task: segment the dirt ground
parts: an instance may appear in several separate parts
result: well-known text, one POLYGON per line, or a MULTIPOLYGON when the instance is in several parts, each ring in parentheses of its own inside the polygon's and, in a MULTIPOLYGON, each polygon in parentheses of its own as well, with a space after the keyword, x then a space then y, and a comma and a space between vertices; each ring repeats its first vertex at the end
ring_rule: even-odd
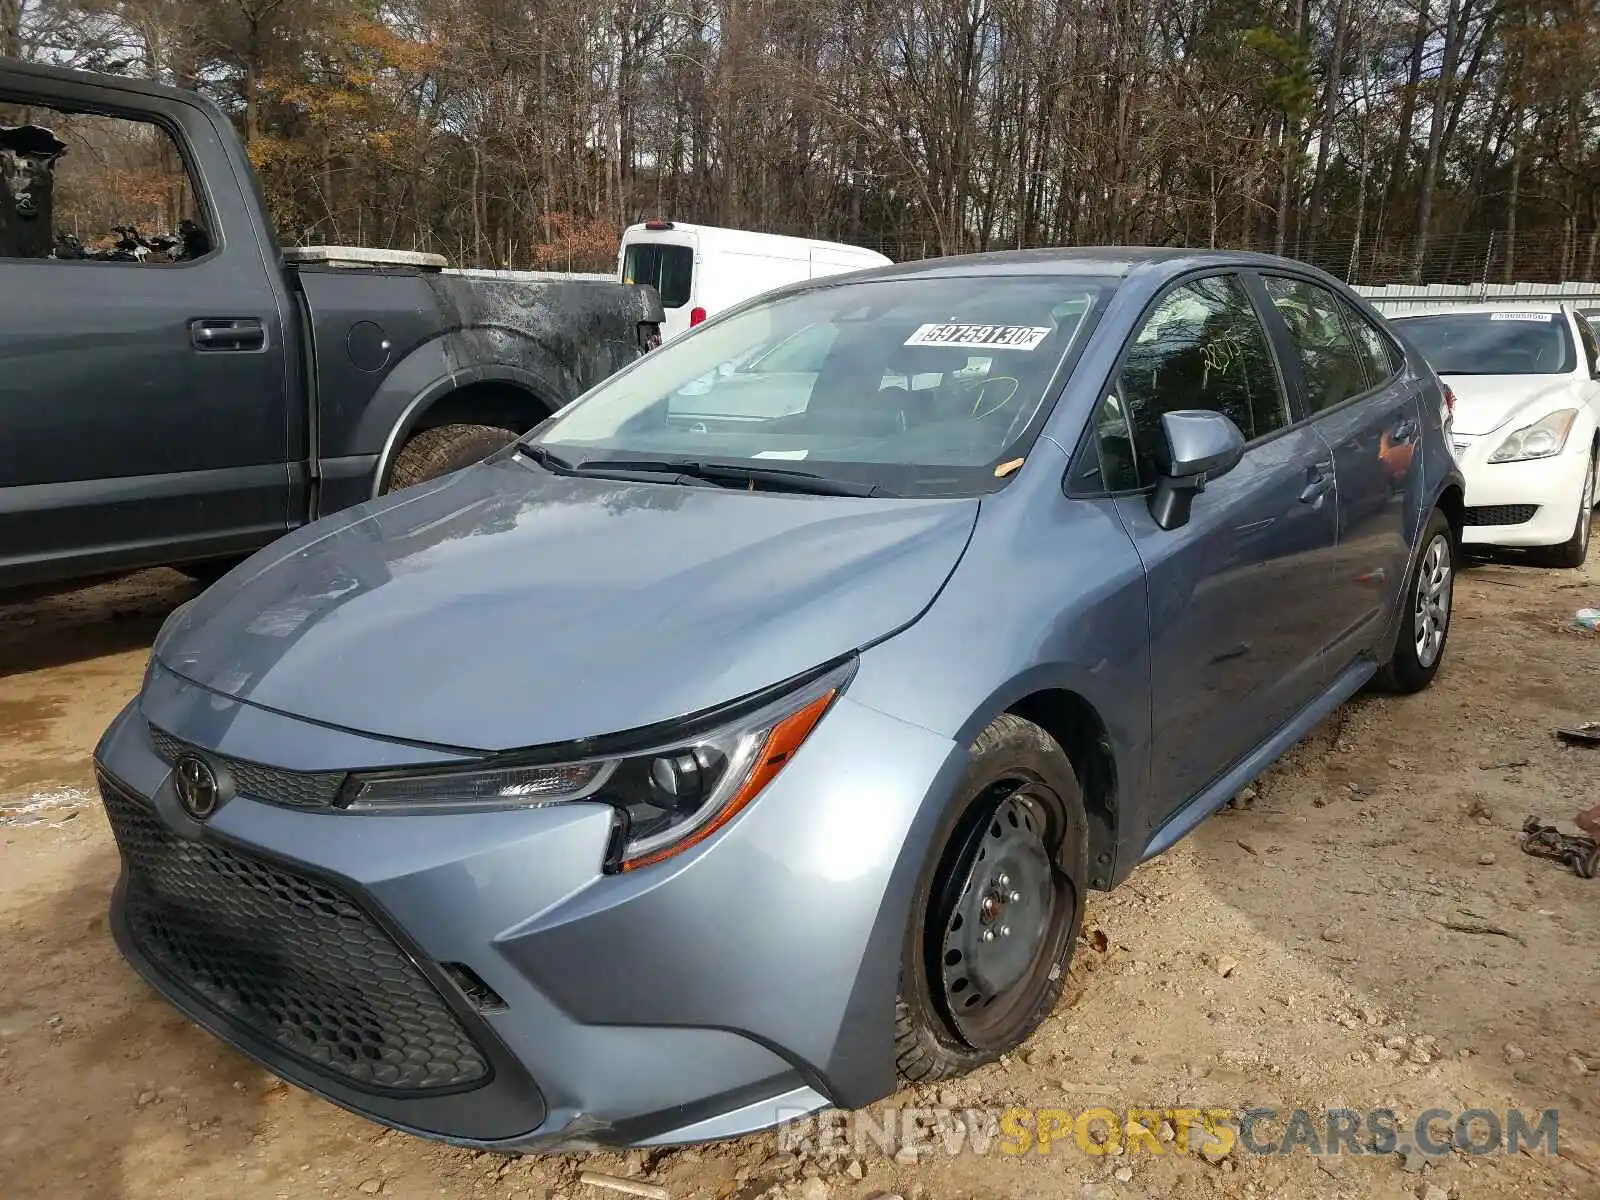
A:
POLYGON ((603 1200, 577 1176, 588 1169, 665 1185, 672 1197, 952 1200, 957 1197, 1415 1197, 1427 1200, 1600 1195, 1600 884, 1519 852, 1516 831, 1529 813, 1564 821, 1596 799, 1600 752, 1558 745, 1551 728, 1600 718, 1600 637, 1568 628, 1576 608, 1600 603, 1600 565, 1579 572, 1539 571, 1506 562, 1463 573, 1448 661, 1434 688, 1417 698, 1358 697, 1261 780, 1257 789, 1091 908, 1067 997, 1021 1055, 952 1085, 901 1094, 893 1103, 971 1107, 1232 1107, 1396 1109, 1403 1124, 1425 1109, 1559 1110, 1559 1154, 1341 1157, 1228 1155, 1216 1164, 1193 1152, 1087 1155, 1068 1143, 1047 1155, 866 1153, 822 1161, 781 1155, 773 1134, 678 1152, 512 1160, 446 1148, 383 1130, 274 1079, 177 1015, 118 959, 103 915, 117 869, 113 840, 92 791, 89 752, 114 713, 136 689, 158 623, 194 586, 165 571, 0 609, 0 1192, 12 1196, 152 1197, 452 1196, 603 1200))

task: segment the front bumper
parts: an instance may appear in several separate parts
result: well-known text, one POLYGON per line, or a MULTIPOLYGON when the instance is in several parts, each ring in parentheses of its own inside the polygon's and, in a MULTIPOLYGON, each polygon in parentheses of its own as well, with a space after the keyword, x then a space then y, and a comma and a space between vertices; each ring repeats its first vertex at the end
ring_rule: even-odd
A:
POLYGON ((717 836, 678 858, 621 878, 601 873, 611 813, 597 804, 481 814, 406 816, 299 810, 239 794, 202 826, 185 827, 151 725, 215 755, 313 772, 358 762, 365 769, 425 760, 426 752, 311 726, 205 692, 154 668, 141 701, 118 716, 95 754, 124 865, 112 908, 117 944, 143 977, 194 1020, 287 1079, 378 1122, 454 1143, 514 1151, 699 1141, 749 1132, 830 1104, 857 1108, 893 1090, 892 1012, 908 898, 936 815, 926 798, 949 793, 965 758, 952 743, 843 698, 763 796, 717 836))
POLYGON ((1491 463, 1487 461, 1508 434, 1508 429, 1476 437, 1453 435, 1454 452, 1466 482, 1465 494, 1466 520, 1462 541, 1467 544, 1520 548, 1550 547, 1566 543, 1576 527, 1580 491, 1588 464, 1589 442, 1575 430, 1561 453, 1551 458, 1509 463, 1491 463))

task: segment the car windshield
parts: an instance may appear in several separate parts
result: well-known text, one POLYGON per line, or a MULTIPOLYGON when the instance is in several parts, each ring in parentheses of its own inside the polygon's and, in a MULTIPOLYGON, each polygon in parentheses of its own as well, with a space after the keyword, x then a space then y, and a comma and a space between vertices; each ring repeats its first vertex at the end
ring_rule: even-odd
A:
POLYGON ((1478 375, 1562 374, 1573 371, 1577 359, 1567 321, 1557 312, 1506 311, 1500 312, 1449 313, 1400 317, 1394 322, 1439 374, 1478 375))
POLYGON ((967 494, 995 487, 998 467, 1018 456, 1037 430, 1072 359, 1080 352, 1116 281, 1073 277, 964 276, 837 283, 753 304, 680 337, 601 385, 538 432, 536 442, 565 458, 599 469, 607 459, 776 465, 830 479, 874 485, 894 494, 967 494))

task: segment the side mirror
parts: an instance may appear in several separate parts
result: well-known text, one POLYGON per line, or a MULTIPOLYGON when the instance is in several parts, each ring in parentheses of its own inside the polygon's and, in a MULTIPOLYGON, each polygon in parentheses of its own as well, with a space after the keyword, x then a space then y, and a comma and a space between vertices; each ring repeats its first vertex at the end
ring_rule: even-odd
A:
POLYGON ((1203 410, 1180 410, 1165 413, 1162 418, 1164 458, 1162 473, 1150 501, 1151 514, 1162 529, 1176 529, 1189 521, 1193 497, 1203 492, 1208 481, 1222 476, 1238 465, 1245 450, 1245 437, 1231 419, 1219 412, 1203 410))

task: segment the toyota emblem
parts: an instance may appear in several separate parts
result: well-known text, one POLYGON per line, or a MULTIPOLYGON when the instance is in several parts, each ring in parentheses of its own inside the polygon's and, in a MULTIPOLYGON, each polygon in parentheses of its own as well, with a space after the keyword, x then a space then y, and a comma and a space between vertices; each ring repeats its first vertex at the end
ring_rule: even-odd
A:
POLYGON ((202 821, 211 816, 219 806, 220 790, 216 774, 208 763, 198 756, 185 754, 177 759, 174 769, 174 787, 180 805, 193 818, 202 821))

